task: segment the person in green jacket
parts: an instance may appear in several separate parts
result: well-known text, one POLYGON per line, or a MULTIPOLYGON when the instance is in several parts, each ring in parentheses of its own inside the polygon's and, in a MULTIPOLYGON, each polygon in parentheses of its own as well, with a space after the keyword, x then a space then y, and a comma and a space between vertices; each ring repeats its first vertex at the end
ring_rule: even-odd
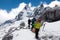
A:
POLYGON ((39 30, 41 27, 41 21, 42 20, 38 19, 35 24, 34 26, 35 30, 35 38, 38 39, 39 38, 38 35, 39 30))
POLYGON ((31 31, 34 27, 34 25, 36 21, 36 20, 35 16, 32 20, 32 23, 31 26, 32 24, 31 31))

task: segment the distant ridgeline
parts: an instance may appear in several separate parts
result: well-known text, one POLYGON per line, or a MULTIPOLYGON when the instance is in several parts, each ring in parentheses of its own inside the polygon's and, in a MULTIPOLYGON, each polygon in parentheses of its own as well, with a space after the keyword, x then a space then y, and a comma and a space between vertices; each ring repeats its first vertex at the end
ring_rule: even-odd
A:
MULTIPOLYGON (((56 6, 52 8, 50 7, 45 7, 44 9, 44 7, 40 5, 40 7, 36 9, 35 8, 35 13, 34 13, 36 17, 37 15, 37 13, 42 19, 43 20, 47 22, 54 22, 60 20, 60 6, 57 6, 56 4, 56 6), (36 10, 37 10, 37 11, 36 12, 36 10), (39 14, 40 14, 41 15, 39 15, 39 14)), ((42 5, 43 5, 43 4, 42 3, 42 5)))
POLYGON ((50 22, 54 22, 60 20, 60 7, 55 7, 57 8, 51 8, 45 11, 45 12, 42 17, 45 21, 50 22))

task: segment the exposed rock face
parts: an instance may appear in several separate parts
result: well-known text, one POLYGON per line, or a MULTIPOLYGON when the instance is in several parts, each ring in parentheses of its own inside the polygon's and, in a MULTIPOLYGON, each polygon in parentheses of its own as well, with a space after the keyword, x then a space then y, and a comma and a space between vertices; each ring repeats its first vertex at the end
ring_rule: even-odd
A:
POLYGON ((45 21, 50 22, 54 22, 60 20, 60 12, 57 10, 55 10, 51 9, 53 10, 48 10, 44 13, 42 17, 45 21))
POLYGON ((10 36, 4 36, 2 40, 12 40, 13 39, 13 35, 8 35, 10 36))

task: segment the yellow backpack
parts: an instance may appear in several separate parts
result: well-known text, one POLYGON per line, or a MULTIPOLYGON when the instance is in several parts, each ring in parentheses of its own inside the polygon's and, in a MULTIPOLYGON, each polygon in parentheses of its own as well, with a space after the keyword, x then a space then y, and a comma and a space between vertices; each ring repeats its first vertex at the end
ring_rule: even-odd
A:
POLYGON ((36 21, 35 26, 36 29, 40 29, 41 25, 41 22, 37 22, 36 21))

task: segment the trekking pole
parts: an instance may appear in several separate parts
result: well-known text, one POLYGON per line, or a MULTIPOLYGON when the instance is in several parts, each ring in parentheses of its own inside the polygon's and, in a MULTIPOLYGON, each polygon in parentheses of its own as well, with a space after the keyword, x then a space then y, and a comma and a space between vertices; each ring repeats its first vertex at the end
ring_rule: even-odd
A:
POLYGON ((43 26, 42 31, 44 31, 44 28, 46 23, 44 23, 43 26))

